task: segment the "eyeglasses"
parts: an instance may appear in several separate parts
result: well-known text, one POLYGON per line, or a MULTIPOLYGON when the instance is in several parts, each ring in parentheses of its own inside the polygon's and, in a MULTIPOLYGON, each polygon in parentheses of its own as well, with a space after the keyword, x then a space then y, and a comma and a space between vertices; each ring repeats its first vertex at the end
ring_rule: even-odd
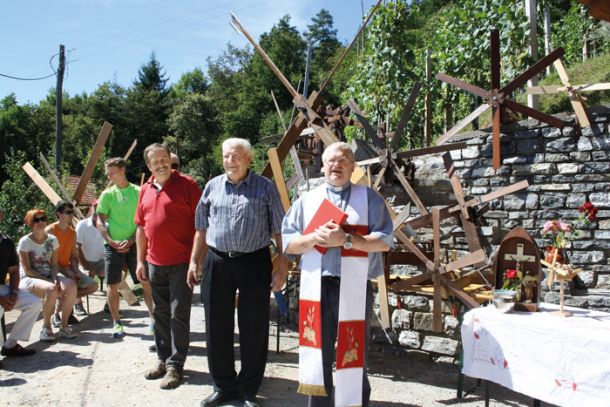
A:
POLYGON ((74 210, 65 210, 63 213, 67 215, 71 215, 74 214, 74 210))
POLYGON ((33 218, 33 221, 31 222, 36 223, 43 222, 47 222, 47 217, 45 216, 43 217, 33 218))

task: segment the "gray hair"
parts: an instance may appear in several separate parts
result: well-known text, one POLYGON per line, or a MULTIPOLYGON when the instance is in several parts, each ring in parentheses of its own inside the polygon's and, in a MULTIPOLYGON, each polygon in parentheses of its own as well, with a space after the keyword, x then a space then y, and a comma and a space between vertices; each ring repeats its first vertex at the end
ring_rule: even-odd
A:
POLYGON ((223 152, 228 149, 232 147, 241 147, 248 156, 252 157, 252 148, 251 144, 247 139, 239 138, 229 138, 224 140, 222 144, 222 148, 223 152))
POLYGON ((325 162, 327 161, 329 155, 336 150, 340 150, 344 152, 350 158, 352 162, 355 162, 355 157, 353 152, 349 144, 344 142, 336 142, 327 146, 322 155, 322 161, 325 162))

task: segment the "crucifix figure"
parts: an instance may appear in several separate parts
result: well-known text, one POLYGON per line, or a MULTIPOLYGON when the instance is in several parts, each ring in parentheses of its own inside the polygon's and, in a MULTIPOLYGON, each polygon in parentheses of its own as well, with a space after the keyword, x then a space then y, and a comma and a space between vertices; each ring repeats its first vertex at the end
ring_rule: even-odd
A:
POLYGON ((516 262, 518 263, 529 262, 536 262, 536 260, 535 256, 531 255, 525 255, 524 252, 524 244, 520 243, 519 243, 515 245, 517 249, 516 253, 509 253, 505 254, 505 260, 511 261, 511 260, 516 262))

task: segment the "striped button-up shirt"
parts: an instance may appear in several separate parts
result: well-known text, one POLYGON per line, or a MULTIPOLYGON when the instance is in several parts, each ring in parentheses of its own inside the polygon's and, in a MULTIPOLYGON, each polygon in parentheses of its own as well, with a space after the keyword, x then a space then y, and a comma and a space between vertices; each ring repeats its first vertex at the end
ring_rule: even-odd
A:
POLYGON ((225 174, 215 177, 206 186, 196 209, 195 222, 195 228, 199 231, 206 231, 206 244, 222 252, 234 251, 247 253, 255 251, 269 245, 272 234, 279 234, 284 213, 277 188, 270 180, 250 171, 244 180, 237 184, 233 184, 225 174))

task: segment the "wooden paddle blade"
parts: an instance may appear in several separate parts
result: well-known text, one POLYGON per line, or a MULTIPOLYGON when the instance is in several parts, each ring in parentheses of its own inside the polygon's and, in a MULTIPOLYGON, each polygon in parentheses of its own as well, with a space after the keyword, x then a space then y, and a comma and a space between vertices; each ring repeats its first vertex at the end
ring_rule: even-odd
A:
POLYGON ((377 128, 370 124, 370 123, 365 116, 363 111, 359 107, 353 99, 348 100, 348 105, 352 112, 356 117, 358 121, 362 124, 366 134, 371 140, 375 146, 378 150, 386 148, 383 142, 377 135, 377 128))
POLYGON ((395 131, 394 135, 390 144, 391 149, 395 151, 399 148, 400 140, 402 136, 407 123, 410 116, 413 108, 422 86, 420 82, 416 82, 413 87, 406 105, 402 113, 397 127, 395 131))
POLYGON ((400 152, 396 154, 396 157, 400 159, 406 159, 430 154, 434 154, 463 149, 467 147, 467 142, 460 142, 458 143, 454 143, 436 146, 427 147, 400 152))
POLYGON ((395 230, 401 227, 403 223, 407 220, 410 215, 411 209, 411 203, 409 202, 400 212, 393 220, 393 230, 395 230))
POLYGON ((438 145, 442 145, 445 143, 475 119, 485 112, 490 108, 490 104, 484 103, 463 119, 456 124, 449 130, 442 135, 442 136, 438 138, 436 144, 438 145))
POLYGON ((453 294, 456 297, 470 309, 477 308, 480 306, 472 297, 467 294, 457 286, 455 282, 452 281, 444 275, 440 276, 442 282, 453 294))
POLYGON ((437 73, 436 78, 446 83, 450 84, 480 97, 487 100, 490 96, 490 92, 479 87, 465 82, 446 74, 442 73, 437 73))
POLYGON ((490 39, 491 75, 491 86, 492 90, 500 90, 500 66, 501 62, 500 55, 500 46, 499 31, 496 29, 492 29, 490 32, 490 39))
POLYGON ((22 167, 27 174, 43 193, 51 202, 54 206, 62 199, 53 189, 47 182, 36 170, 28 161, 22 167))
POLYGON ((535 86, 527 88, 527 94, 555 94, 566 90, 565 87, 558 85, 548 85, 544 86, 535 86))
POLYGON ((570 101, 574 111, 577 117, 579 125, 583 128, 586 127, 590 127, 590 121, 586 107, 586 105, 582 97, 578 93, 574 93, 570 95, 570 101))
POLYGON ((112 129, 112 125, 108 122, 104 122, 98 136, 88 161, 82 174, 73 196, 73 200, 78 204, 80 202, 88 184, 93 174, 96 165, 99 159, 112 129))
POLYGON ((426 214, 429 212, 413 188, 409 183, 402 172, 399 168, 394 160, 390 159, 391 161, 392 171, 393 169, 394 173, 414 204, 415 204, 422 214, 426 214))
POLYGON ((610 90, 610 82, 608 83, 587 84, 582 85, 578 85, 574 86, 577 90, 581 92, 586 91, 610 90))
POLYGON ((492 124, 492 163, 494 170, 500 169, 501 164, 501 145, 500 141, 501 115, 501 111, 499 107, 493 107, 492 110, 493 119, 492 124))
POLYGON ((533 65, 516 78, 514 79, 501 90, 502 95, 507 95, 527 83, 527 81, 542 71, 555 60, 563 56, 564 52, 563 48, 557 48, 547 55, 539 60, 533 65))
POLYGON ((432 272, 427 271, 421 274, 411 277, 407 279, 398 281, 390 285, 390 289, 395 292, 408 291, 412 286, 421 284, 430 281, 433 276, 432 272))
POLYGON ((513 101, 507 98, 503 99, 503 104, 510 109, 516 112, 519 112, 555 127, 562 129, 565 125, 565 122, 555 117, 531 108, 529 107, 513 101))
POLYGON ((483 195, 478 199, 479 203, 485 203, 498 198, 518 191, 529 187, 529 183, 526 179, 516 183, 499 189, 490 193, 483 195))
POLYGON ((274 179, 280 195, 281 201, 284 211, 288 211, 290 207, 290 200, 287 189, 282 170, 281 163, 280 163, 276 148, 272 148, 268 150, 268 156, 269 162, 272 168, 274 179))
POLYGON ((477 251, 469 254, 459 259, 449 263, 445 267, 445 272, 448 272, 477 264, 484 262, 486 260, 485 251, 481 249, 477 251))

